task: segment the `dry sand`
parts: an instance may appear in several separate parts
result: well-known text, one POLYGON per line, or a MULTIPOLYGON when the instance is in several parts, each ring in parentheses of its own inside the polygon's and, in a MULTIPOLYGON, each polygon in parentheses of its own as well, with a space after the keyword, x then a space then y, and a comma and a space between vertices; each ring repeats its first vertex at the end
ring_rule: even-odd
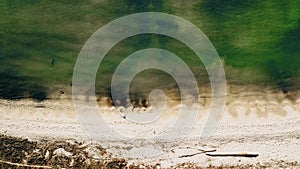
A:
MULTIPOLYGON (((0 134, 25 138, 32 140, 75 140, 85 142, 96 142, 113 154, 119 158, 125 158, 128 162, 137 164, 144 163, 154 165, 158 163, 163 167, 170 167, 185 163, 195 163, 199 166, 245 165, 248 164, 267 166, 274 168, 278 167, 283 163, 288 164, 300 161, 300 100, 298 91, 290 92, 286 94, 267 89, 260 89, 239 86, 229 88, 227 96, 225 111, 219 124, 213 135, 208 140, 201 140, 200 135, 204 120, 209 110, 210 98, 200 98, 200 104, 201 116, 198 117, 197 122, 187 136, 181 141, 171 139, 159 141, 147 141, 147 139, 129 142, 121 139, 107 137, 106 133, 102 133, 100 141, 91 140, 87 135, 76 117, 72 100, 68 99, 51 99, 38 103, 31 100, 22 100, 16 101, 0 100, 0 134), (210 157, 203 154, 199 154, 191 157, 179 158, 182 155, 191 154, 199 152, 196 148, 215 148, 219 151, 224 152, 256 152, 260 154, 257 158, 235 157, 210 157)), ((137 136, 141 138, 147 138, 155 136, 161 133, 176 120, 176 113, 178 106, 174 105, 169 107, 161 118, 161 121, 152 125, 138 125, 130 122, 120 116, 115 108, 101 105, 100 110, 108 125, 113 127, 117 132, 132 136, 137 136)), ((137 113, 145 113, 147 110, 141 108, 132 110, 137 113)), ((123 111, 133 111, 128 109, 123 108, 123 111)))

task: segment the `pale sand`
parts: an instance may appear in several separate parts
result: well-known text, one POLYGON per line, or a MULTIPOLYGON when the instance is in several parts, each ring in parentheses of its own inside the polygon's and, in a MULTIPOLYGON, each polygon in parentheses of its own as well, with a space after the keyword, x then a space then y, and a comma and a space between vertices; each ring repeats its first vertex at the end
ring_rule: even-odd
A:
MULTIPOLYGON (((203 166, 213 165, 217 166, 222 165, 250 164, 263 163, 271 163, 282 160, 287 162, 300 161, 300 103, 299 92, 291 92, 287 95, 280 92, 276 92, 269 90, 257 90, 238 87, 239 88, 231 88, 228 93, 225 111, 219 124, 213 135, 207 140, 202 140, 199 138, 203 125, 204 120, 208 113, 210 100, 201 98, 200 103, 201 116, 197 119, 197 123, 187 137, 179 142, 173 139, 158 141, 143 141, 129 142, 115 138, 107 138, 106 134, 102 133, 99 143, 117 156, 126 158, 131 163, 135 163, 144 162, 150 164, 161 163, 162 167, 167 167, 186 162, 193 162, 203 166), (209 148, 213 147, 222 152, 256 152, 260 154, 257 158, 234 157, 211 157, 201 154, 192 157, 180 158, 178 156, 186 154, 193 154, 198 150, 186 149, 187 146, 192 148, 203 147, 209 148), (141 156, 153 155, 150 159, 141 156)), ((39 103, 29 100, 12 101, 4 100, 0 100, 0 128, 1 134, 26 138, 33 140, 52 139, 76 140, 86 142, 91 141, 78 121, 74 109, 72 100, 68 99, 51 99, 39 103)), ((139 125, 133 124, 122 118, 113 107, 101 106, 100 109, 108 124, 114 128, 117 132, 132 136, 137 136, 143 138, 147 138, 155 136, 161 133, 176 120, 176 112, 179 108, 173 105, 172 108, 167 109, 160 122, 152 125, 139 125)), ((138 113, 144 112, 141 108, 133 110, 138 113)))

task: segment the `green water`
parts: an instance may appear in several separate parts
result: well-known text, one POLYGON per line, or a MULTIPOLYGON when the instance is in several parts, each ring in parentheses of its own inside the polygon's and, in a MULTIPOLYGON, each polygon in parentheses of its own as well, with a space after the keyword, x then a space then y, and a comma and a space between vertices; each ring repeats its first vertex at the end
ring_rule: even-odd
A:
MULTIPOLYGON (((131 0, 105 0, 101 1, 59 0, 46 1, 42 0, 0 0, 0 98, 14 98, 27 97, 46 98, 49 93, 54 92, 54 86, 65 86, 70 89, 73 69, 77 57, 83 45, 92 34, 102 26, 115 19, 132 13, 150 11, 171 13, 187 20, 199 27, 209 38, 215 46, 224 64, 228 81, 237 81, 243 84, 272 85, 281 89, 285 92, 297 87, 297 81, 300 75, 300 0, 288 0, 284 1, 270 0, 261 1, 255 0, 229 0, 225 1, 219 0, 181 0, 177 1, 169 0, 147 0, 143 1, 131 0)), ((208 83, 208 78, 201 62, 189 48, 176 40, 163 36, 147 34, 129 38, 116 45, 109 53, 101 64, 97 77, 96 90, 98 94, 109 95, 109 86, 114 68, 127 56, 136 50, 151 47, 157 47, 169 50, 181 57, 190 67, 198 80, 199 84, 208 83)), ((147 82, 158 81, 167 88, 175 87, 173 79, 162 73, 152 71, 141 73, 133 83, 132 92, 140 85, 149 88, 158 85, 154 83, 143 84, 147 82)))

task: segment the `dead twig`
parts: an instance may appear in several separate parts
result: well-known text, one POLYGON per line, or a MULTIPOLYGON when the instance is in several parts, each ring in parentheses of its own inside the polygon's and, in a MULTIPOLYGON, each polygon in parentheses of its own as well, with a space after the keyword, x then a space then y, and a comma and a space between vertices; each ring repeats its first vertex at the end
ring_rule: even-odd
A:
POLYGON ((24 164, 14 163, 6 161, 0 160, 0 164, 6 164, 12 166, 20 167, 33 168, 48 169, 52 169, 52 167, 48 166, 44 166, 34 165, 30 165, 24 164))
POLYGON ((260 155, 258 153, 248 152, 209 152, 211 153, 207 152, 206 155, 211 156, 213 156, 218 157, 216 156, 223 157, 229 156, 234 157, 256 157, 260 155))
POLYGON ((206 153, 204 152, 196 152, 198 153, 184 155, 178 156, 178 158, 191 157, 196 155, 206 153))
POLYGON ((193 153, 195 154, 190 154, 178 156, 178 158, 190 157, 200 154, 209 153, 210 152, 214 152, 217 150, 215 149, 206 150, 202 149, 197 149, 201 152, 193 153))

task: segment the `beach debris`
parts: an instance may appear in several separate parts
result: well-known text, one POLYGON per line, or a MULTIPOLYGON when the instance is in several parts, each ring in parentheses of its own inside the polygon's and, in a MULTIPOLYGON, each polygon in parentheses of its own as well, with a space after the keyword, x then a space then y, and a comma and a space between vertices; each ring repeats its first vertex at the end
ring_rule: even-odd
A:
POLYGON ((221 157, 229 157, 227 156, 236 157, 255 157, 259 156, 259 153, 253 152, 209 152, 205 153, 206 155, 211 156, 218 157, 216 156, 221 157))
POLYGON ((48 160, 50 156, 50 152, 47 150, 44 157, 47 161, 48 160))
POLYGON ((55 155, 63 157, 63 156, 67 157, 71 157, 73 154, 67 151, 63 148, 59 148, 57 149, 52 153, 55 155))
POLYGON ((0 160, 0 164, 2 164, 2 167, 6 165, 6 167, 16 166, 14 167, 18 168, 20 167, 27 168, 32 168, 47 169, 51 169, 53 168, 49 166, 33 165, 23 164, 10 162, 6 161, 0 160))
POLYGON ((177 157, 180 158, 190 157, 200 154, 202 154, 210 152, 214 152, 217 150, 214 148, 194 148, 186 147, 189 149, 196 149, 198 152, 190 154, 187 154, 179 156, 177 157))
POLYGON ((78 146, 79 149, 83 149, 88 147, 91 143, 92 142, 88 142, 84 143, 78 146))

